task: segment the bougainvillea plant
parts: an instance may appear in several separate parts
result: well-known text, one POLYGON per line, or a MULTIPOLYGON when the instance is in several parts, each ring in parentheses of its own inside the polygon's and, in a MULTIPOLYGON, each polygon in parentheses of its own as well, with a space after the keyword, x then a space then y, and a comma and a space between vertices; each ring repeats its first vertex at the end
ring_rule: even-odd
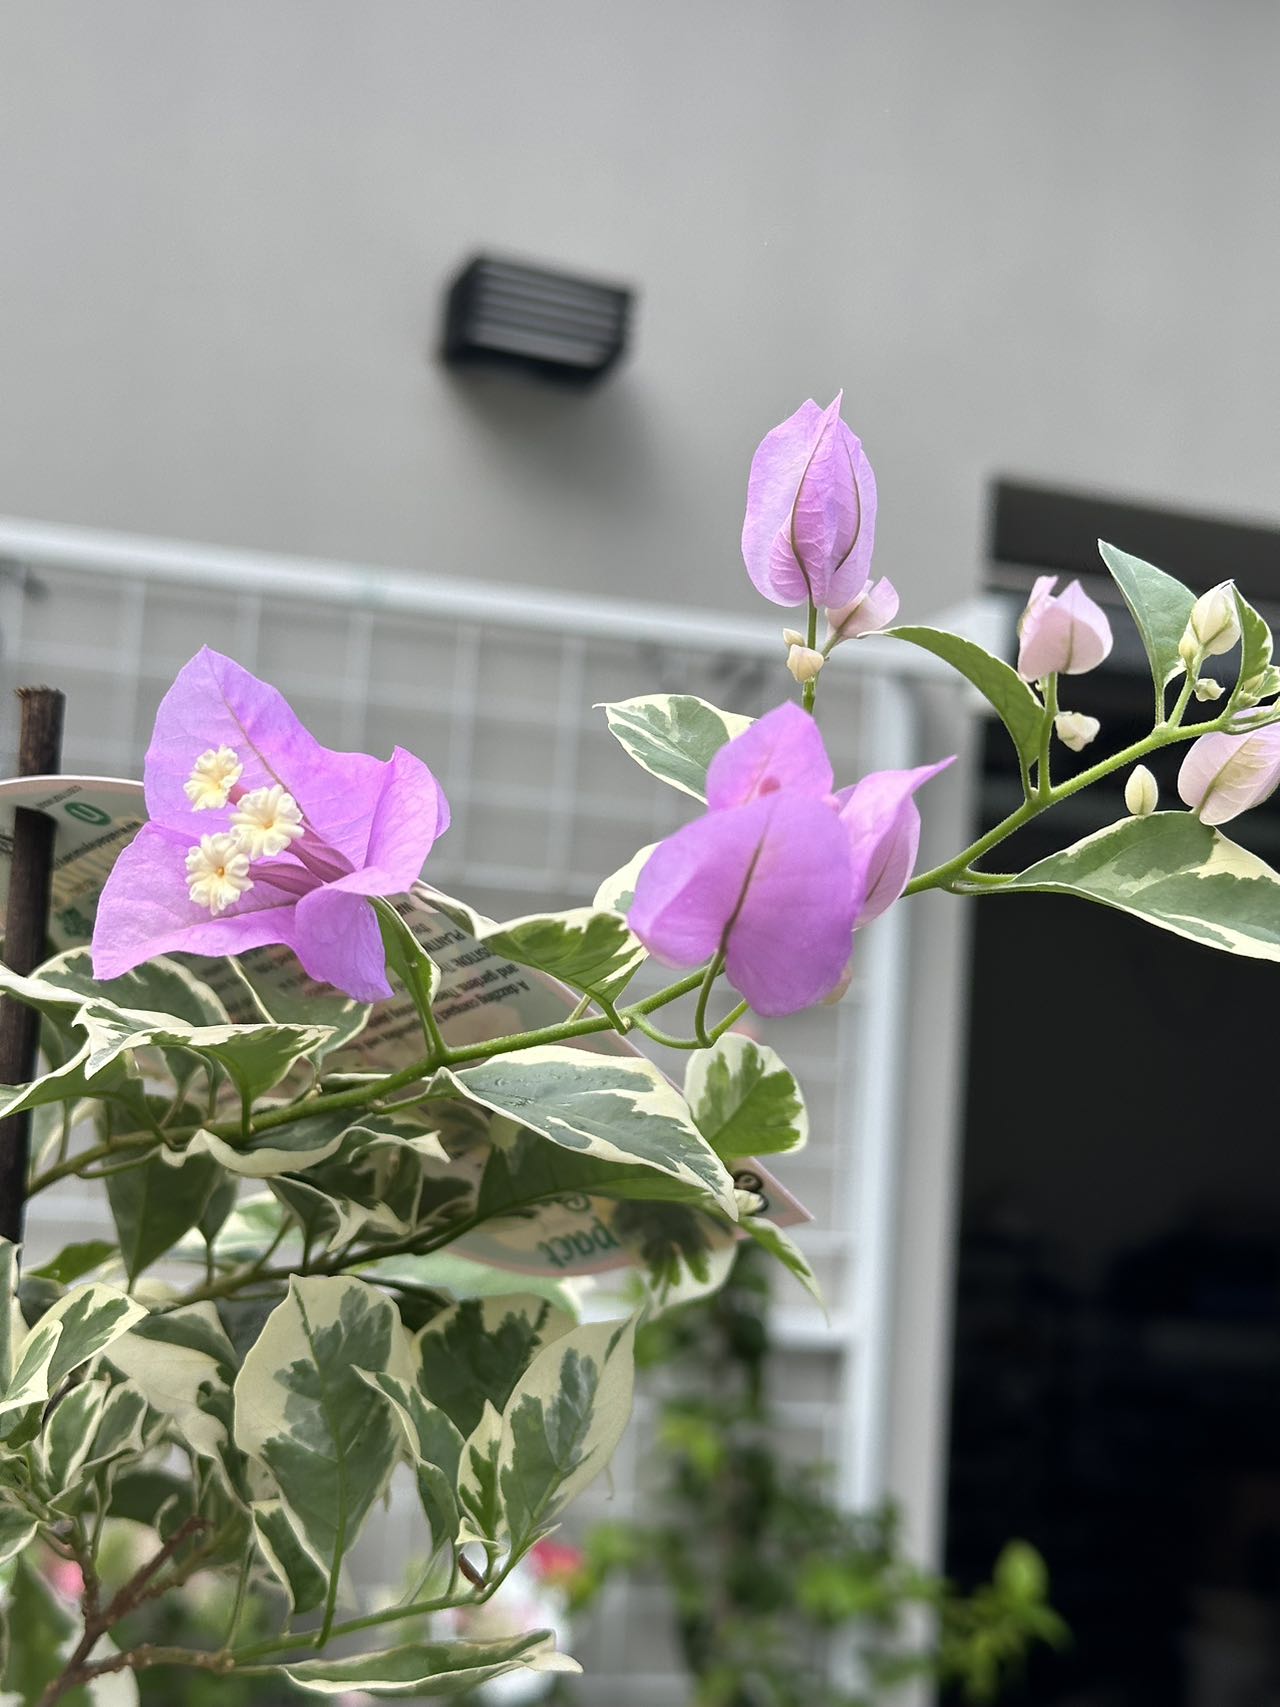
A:
POLYGON ((41 1015, 44 1072, 0 1093, 0 1115, 34 1114, 31 1196, 101 1180, 115 1237, 73 1244, 35 1267, 1 1244, 0 1561, 8 1610, 3 1699, 46 1707, 63 1698, 128 1703, 141 1670, 163 1665, 263 1677, 322 1694, 453 1694, 515 1669, 574 1669, 546 1632, 467 1643, 424 1616, 484 1605, 609 1459, 629 1414, 635 1315, 579 1321, 563 1277, 629 1263, 647 1280, 649 1311, 723 1278, 738 1240, 752 1237, 806 1280, 805 1261, 742 1178, 739 1163, 801 1144, 807 1125, 801 1089, 775 1052, 733 1028, 748 1009, 779 1016, 841 996, 862 930, 914 892, 1076 894, 1233 953, 1280 959, 1280 877, 1220 831, 1280 781, 1280 680, 1266 623, 1229 582, 1201 596, 1121 550, 1101 549, 1151 662, 1153 721, 1144 738, 1055 782, 1055 752, 1097 739, 1084 679, 1110 651, 1109 619, 1079 584, 1036 583, 1022 620, 1016 665, 940 629, 896 625, 897 591, 870 576, 876 497, 870 465, 835 404, 808 403, 764 439, 752 463, 742 552, 757 589, 804 614, 783 637, 798 696, 754 722, 685 695, 607 705, 608 725, 632 760, 700 803, 696 816, 570 911, 495 922, 424 885, 449 809, 426 763, 398 749, 388 761, 321 747, 272 688, 208 649, 185 666, 160 704, 140 798, 97 811, 75 916, 95 916, 91 946, 66 944, 31 977, 0 971, 0 988, 41 1015), (916 874, 922 791, 951 758, 859 778, 834 776, 819 723, 821 673, 834 647, 877 632, 938 655, 985 695, 1017 749, 1023 798, 1007 817, 935 868, 916 874), (348 1555, 393 1478, 418 1507, 422 1578, 394 1605, 353 1604, 348 1555), (986 860, 1018 827, 1113 774, 1124 779, 1128 817, 1023 871, 993 871, 986 860), (129 1644, 130 1615, 201 1573, 231 1586, 222 1640, 201 1649, 129 1644), (1159 811, 1147 756, 1185 743, 1178 810, 1159 811), (647 1038, 690 1052, 682 1088, 640 1052, 647 1038), (106 1562, 122 1524, 143 1541, 127 1572, 106 1562), (631 982, 648 959, 674 975, 640 999, 631 982), (1205 666, 1237 649, 1240 662, 1225 682, 1205 666))

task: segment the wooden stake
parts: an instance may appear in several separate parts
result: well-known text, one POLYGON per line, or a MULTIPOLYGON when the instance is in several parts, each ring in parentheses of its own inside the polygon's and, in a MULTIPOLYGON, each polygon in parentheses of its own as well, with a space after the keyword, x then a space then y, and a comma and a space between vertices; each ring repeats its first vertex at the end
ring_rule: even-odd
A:
MULTIPOLYGON (((4 959, 10 970, 28 975, 45 958, 55 825, 53 818, 28 808, 16 809, 4 941, 4 959)), ((44 687, 18 688, 20 708, 19 775, 49 775, 59 773, 65 698, 60 691, 44 687)), ((30 1112, 0 1120, 0 1236, 17 1244, 22 1239, 30 1138, 30 1112)), ((38 1057, 39 1017, 37 1011, 6 996, 0 1003, 0 1083, 19 1084, 34 1078, 38 1057)))

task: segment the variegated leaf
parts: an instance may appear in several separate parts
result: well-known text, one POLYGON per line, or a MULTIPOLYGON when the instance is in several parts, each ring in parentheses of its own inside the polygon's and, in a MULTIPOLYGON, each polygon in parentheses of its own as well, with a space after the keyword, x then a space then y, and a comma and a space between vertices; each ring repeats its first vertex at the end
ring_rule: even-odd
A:
POLYGON ((563 1046, 549 1046, 492 1058, 475 1066, 442 1071, 433 1083, 453 1086, 465 1097, 513 1120, 567 1149, 614 1162, 637 1162, 696 1188, 731 1215, 735 1214, 732 1179, 693 1123, 683 1100, 653 1063, 641 1058, 595 1056, 563 1046))
POLYGON ((350 1125, 349 1111, 310 1116, 251 1137, 246 1143, 220 1137, 206 1129, 196 1132, 187 1148, 187 1155, 207 1155, 232 1172, 248 1178, 263 1178, 309 1168, 333 1155, 341 1146, 350 1125))
POLYGON ((430 1403, 419 1389, 384 1373, 365 1377, 393 1404, 404 1431, 417 1477, 420 1498, 430 1529, 435 1550, 452 1544, 459 1534, 460 1522, 456 1491, 464 1444, 463 1437, 442 1409, 430 1403))
POLYGON ((400 1428, 388 1402, 372 1392, 358 1371, 393 1374, 407 1381, 411 1374, 407 1339, 393 1304, 376 1289, 349 1277, 293 1277, 287 1298, 269 1315, 235 1382, 235 1441, 241 1450, 267 1467, 307 1549, 322 1563, 333 1596, 342 1561, 370 1508, 384 1488, 400 1451, 400 1428))
POLYGON ((658 844, 652 843, 644 846, 623 866, 602 881, 593 898, 593 907, 626 915, 634 900, 636 884, 639 876, 658 844))
POLYGON ((6 1565, 30 1545, 37 1533, 37 1523, 26 1511, 0 1504, 0 1566, 6 1565))
POLYGON ((446 1642, 414 1642, 392 1649, 332 1660, 316 1659, 273 1668, 302 1689, 319 1694, 340 1696, 362 1691, 381 1696, 412 1696, 419 1699, 468 1693, 487 1682, 514 1671, 577 1672, 581 1668, 569 1656, 556 1652, 552 1634, 537 1631, 486 1643, 446 1642))
POLYGON ((554 913, 523 916, 500 924, 456 899, 432 890, 431 903, 477 942, 505 959, 535 969, 583 991, 613 999, 645 959, 647 952, 614 909, 602 906, 581 907, 554 913))
POLYGON ((723 711, 693 695, 667 695, 645 696, 603 705, 610 731, 637 763, 652 775, 699 800, 705 800, 707 768, 719 749, 750 726, 752 719, 723 711))
POLYGON ((1280 875, 1262 861, 1189 813, 1165 812, 1121 821, 1032 866, 990 894, 1045 892, 1079 896, 1120 910, 1179 935, 1245 957, 1280 961, 1280 875))
POLYGON ((804 1146, 808 1135, 808 1119, 803 1097, 795 1077, 770 1047, 730 1032, 718 1040, 712 1049, 694 1052, 685 1075, 685 1093, 694 1122, 718 1156, 727 1164, 748 1157, 792 1150, 804 1146))
POLYGON ((45 1402, 65 1376, 108 1347, 146 1314, 145 1308, 117 1290, 98 1282, 74 1289, 57 1302, 28 1333, 16 1349, 14 1372, 7 1390, 0 1398, 0 1414, 34 1402, 45 1402))
POLYGON ((617 1446, 630 1415, 634 1378, 635 1317, 624 1323, 595 1323, 578 1326, 543 1349, 534 1359, 512 1393, 503 1414, 498 1463, 503 1520, 515 1551, 524 1552, 574 1497, 604 1469, 617 1446))
POLYGON ((227 1442, 226 1405, 212 1403, 214 1394, 229 1395, 235 1369, 235 1354, 211 1302, 202 1302, 147 1317, 112 1346, 108 1360, 144 1397, 153 1410, 168 1421, 172 1435, 202 1457, 220 1462, 227 1442))
POLYGON ((464 1300, 435 1318, 418 1336, 415 1346, 415 1384, 427 1400, 444 1412, 463 1437, 469 1436, 478 1424, 487 1402, 501 1414, 511 1393, 537 1352, 573 1328, 573 1318, 553 1308, 545 1299, 526 1295, 464 1300))
POLYGON ((312 1610, 323 1602, 329 1586, 329 1568, 327 1562, 312 1549, 304 1537, 300 1522, 280 1499, 254 1501, 252 1513, 258 1545, 272 1572, 287 1591, 292 1609, 296 1614, 312 1610))
POLYGON ((743 1231, 785 1267, 798 1280, 825 1311, 826 1305, 816 1277, 805 1256, 784 1231, 763 1217, 743 1216, 739 1224, 743 1231))

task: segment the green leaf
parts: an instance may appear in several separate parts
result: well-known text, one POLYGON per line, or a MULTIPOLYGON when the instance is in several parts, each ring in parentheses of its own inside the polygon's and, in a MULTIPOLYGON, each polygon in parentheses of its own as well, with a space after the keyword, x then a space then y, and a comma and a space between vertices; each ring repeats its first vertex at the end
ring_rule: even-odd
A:
POLYGON ((431 1531, 433 1547, 436 1551, 455 1542, 460 1530, 460 1516, 455 1492, 465 1440, 444 1411, 432 1404, 419 1389, 384 1373, 365 1377, 391 1402, 402 1425, 416 1470, 420 1499, 431 1531))
POLYGON ((576 1672, 581 1669, 571 1658, 556 1652, 552 1634, 537 1631, 486 1643, 444 1642, 414 1642, 392 1649, 339 1659, 316 1659, 269 1669, 287 1677, 297 1686, 318 1694, 335 1695, 363 1691, 379 1695, 427 1697, 463 1694, 511 1671, 576 1672))
POLYGON ((1232 707, 1249 708, 1280 689, 1280 676, 1272 666, 1273 639, 1268 624, 1237 589, 1233 588, 1241 634, 1241 657, 1236 686, 1231 697, 1232 707))
POLYGON ((808 1135, 808 1118, 800 1088, 794 1076, 773 1050, 741 1035, 727 1033, 710 1050, 695 1052, 686 1071, 685 1094, 695 1123, 718 1156, 729 1165, 743 1158, 792 1150, 805 1145, 808 1135))
POLYGON ((176 1166, 167 1154, 158 1154, 107 1174, 106 1189, 130 1283, 196 1225, 214 1188, 222 1176, 216 1161, 200 1155, 180 1159, 176 1166))
POLYGON ((373 904, 376 912, 389 967, 394 972, 409 996, 422 1021, 425 1033, 430 1034, 430 1016, 439 980, 439 970, 419 941, 408 923, 391 901, 375 897, 373 904))
MULTIPOLYGON (((382 1258, 361 1267, 361 1277, 373 1281, 405 1281, 417 1288, 447 1293, 457 1300, 509 1294, 513 1275, 486 1262, 460 1255, 455 1249, 444 1249, 422 1255, 402 1254, 382 1258)), ((558 1311, 572 1318, 577 1315, 578 1301, 574 1292, 560 1281, 523 1273, 518 1277, 522 1290, 547 1301, 558 1311)), ((533 1141, 541 1153, 563 1157, 564 1153, 546 1145, 535 1137, 533 1141)))
POLYGON ((705 800, 707 768, 718 750, 750 726, 752 719, 725 712, 692 695, 669 695, 645 696, 603 705, 609 729, 628 753, 644 770, 699 800, 705 800))
POLYGON ((438 1073, 434 1085, 453 1084, 465 1097, 514 1120, 567 1149, 609 1161, 642 1163, 698 1189, 732 1216, 736 1214, 732 1178, 696 1128, 681 1097, 653 1064, 642 1058, 610 1058, 556 1045, 491 1058, 479 1065, 438 1073))
POLYGON ((292 1610, 296 1613, 306 1612, 322 1604, 329 1589, 329 1570, 326 1562, 311 1549, 301 1531, 301 1524, 281 1499, 255 1501, 252 1512, 258 1544, 272 1571, 288 1592, 292 1610))
MULTIPOLYGON (((39 1267, 28 1272, 36 1276, 50 1280, 61 1286, 67 1286, 108 1262, 118 1255, 118 1247, 103 1239, 68 1244, 53 1258, 39 1267)), ((0 1276, 0 1288, 4 1282, 0 1276)))
POLYGON ((537 1352, 572 1328, 574 1321, 538 1297, 520 1295, 465 1300, 435 1318, 417 1339, 416 1386, 423 1396, 446 1415, 463 1437, 472 1435, 488 1402, 501 1414, 514 1388, 537 1352))
POLYGON ((922 626, 898 626, 883 631, 888 636, 904 640, 944 660, 968 680, 990 703, 1007 729, 1024 766, 1029 766, 1037 760, 1045 712, 1040 700, 1011 666, 972 641, 944 631, 922 626))
POLYGON ((262 1178, 312 1167, 337 1153, 350 1127, 350 1111, 336 1111, 310 1116, 251 1137, 247 1142, 233 1142, 203 1128, 194 1134, 185 1153, 189 1156, 207 1155, 228 1170, 243 1177, 262 1178))
POLYGON ((19 1275, 17 1246, 9 1240, 0 1238, 0 1394, 8 1388, 14 1368, 17 1346, 25 1334, 25 1324, 18 1309, 17 1294, 19 1275))
POLYGON ((592 1323, 572 1329, 538 1353, 515 1388, 504 1411, 499 1456, 499 1481, 504 1517, 513 1549, 519 1554, 531 1546, 564 1507, 608 1464, 630 1417, 634 1379, 634 1338, 636 1317, 624 1323, 592 1323))
POLYGON ((23 1511, 0 1505, 0 1565, 4 1565, 24 1551, 36 1537, 38 1523, 23 1511))
POLYGON ((1134 619, 1147 654, 1157 695, 1162 700, 1167 684, 1185 670, 1178 649, 1195 601, 1195 595, 1179 581, 1152 565, 1101 540, 1099 550, 1134 619))
POLYGON ((520 1215, 536 1205, 584 1195, 600 1198, 706 1204, 705 1188, 647 1165, 570 1151, 546 1143, 539 1133, 524 1131, 508 1146, 493 1148, 485 1163, 474 1212, 484 1220, 520 1215))
POLYGON ((1280 876, 1261 860, 1188 813, 1168 812, 1121 821, 1036 864, 990 894, 1041 892, 1075 895, 1121 910, 1179 935, 1245 957, 1280 961, 1280 876))
POLYGON ((372 1393, 358 1371, 385 1372, 409 1379, 408 1346, 394 1305, 378 1290, 348 1277, 292 1277, 287 1298, 268 1317, 235 1382, 235 1441, 241 1450, 270 1470, 298 1533, 315 1559, 322 1563, 333 1596, 343 1557, 353 1544, 368 1510, 384 1489, 400 1451, 400 1428, 388 1402, 372 1393))
POLYGON ((744 1232, 785 1267, 798 1280, 825 1311, 826 1305, 819 1284, 806 1258, 789 1236, 773 1223, 759 1216, 743 1216, 739 1224, 744 1232))

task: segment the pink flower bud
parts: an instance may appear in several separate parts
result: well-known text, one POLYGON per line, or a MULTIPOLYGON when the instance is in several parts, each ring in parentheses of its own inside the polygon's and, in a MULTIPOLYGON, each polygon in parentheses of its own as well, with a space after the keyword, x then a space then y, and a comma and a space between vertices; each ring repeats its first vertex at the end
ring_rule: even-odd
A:
POLYGON ((1220 731, 1205 735, 1193 742, 1179 770, 1178 791, 1181 798, 1206 824, 1218 826, 1265 801, 1280 784, 1280 725, 1273 724, 1254 732, 1235 735, 1220 731))
POLYGON ((876 493, 874 476, 858 439, 840 418, 841 393, 825 411, 810 400, 765 437, 752 460, 742 541, 744 560, 753 583, 765 597, 780 605, 814 604, 841 607, 855 598, 868 579, 874 536, 876 493))
POLYGON ((882 630, 895 620, 899 609, 899 597, 891 581, 886 576, 877 581, 869 583, 857 597, 847 605, 825 611, 831 629, 829 639, 833 643, 882 630))
POLYGON ((1077 580, 1070 583, 1060 596, 1051 594, 1057 577, 1038 577, 1019 625, 1020 645, 1017 672, 1028 682, 1059 673, 1079 674, 1095 668, 1109 655, 1113 642, 1109 621, 1100 607, 1085 593, 1077 580))

